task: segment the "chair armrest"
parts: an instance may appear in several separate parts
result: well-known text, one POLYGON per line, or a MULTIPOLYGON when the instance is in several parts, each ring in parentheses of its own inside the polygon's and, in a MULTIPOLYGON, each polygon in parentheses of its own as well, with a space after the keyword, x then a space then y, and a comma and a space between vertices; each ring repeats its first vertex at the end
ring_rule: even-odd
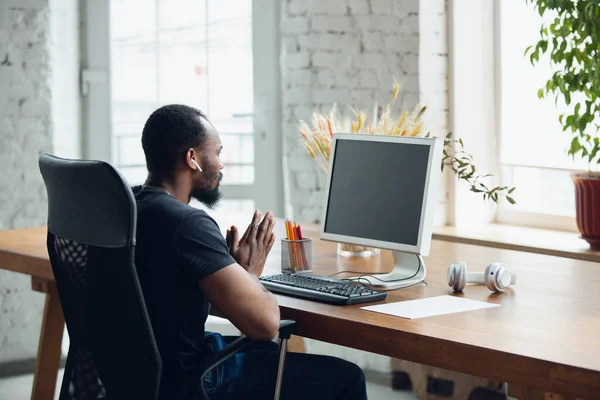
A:
POLYGON ((289 339, 291 334, 291 331, 296 322, 292 320, 281 320, 280 323, 279 331, 279 335, 280 339, 289 339))
MULTIPOLYGON (((204 366, 201 370, 200 385, 200 393, 203 399, 210 400, 204 389, 203 385, 206 374, 211 370, 223 362, 231 356, 239 352, 254 341, 246 336, 241 336, 222 350, 214 354, 204 362, 204 366)), ((297 323, 292 320, 280 320, 279 337, 282 339, 289 339, 291 328, 297 323)))

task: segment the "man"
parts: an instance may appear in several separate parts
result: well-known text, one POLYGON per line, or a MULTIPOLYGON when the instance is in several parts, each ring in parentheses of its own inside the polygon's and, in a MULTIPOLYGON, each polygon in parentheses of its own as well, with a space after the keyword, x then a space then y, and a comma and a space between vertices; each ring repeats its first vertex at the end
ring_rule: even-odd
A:
MULTIPOLYGON (((259 341, 251 348, 231 358, 208 374, 203 384, 213 399, 265 399, 273 397, 278 361, 278 347, 270 341, 277 333, 280 317, 278 305, 274 296, 264 289, 258 278, 262 273, 267 256, 275 241, 273 230, 275 222, 272 212, 255 212, 251 223, 240 238, 238 229, 232 226, 224 239, 216 222, 205 212, 187 205, 192 197, 213 208, 220 198, 219 186, 223 165, 219 159, 222 147, 217 131, 200 111, 183 105, 168 105, 158 109, 148 118, 141 136, 149 175, 144 186, 134 188, 138 207, 136 262, 145 299, 163 363, 160 399, 196 399, 199 383, 198 369, 204 357, 223 348, 233 339, 205 332, 204 326, 210 307, 214 307, 246 335, 259 341)), ((366 399, 364 375, 358 367, 345 361, 331 357, 291 353, 287 355, 283 382, 282 399, 366 399)))

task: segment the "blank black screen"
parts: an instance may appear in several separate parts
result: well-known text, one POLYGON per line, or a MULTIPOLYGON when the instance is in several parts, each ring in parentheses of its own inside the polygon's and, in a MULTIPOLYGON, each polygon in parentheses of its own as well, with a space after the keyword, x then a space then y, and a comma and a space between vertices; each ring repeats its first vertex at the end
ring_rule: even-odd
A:
POLYGON ((401 143, 338 139, 333 160, 328 204, 324 232, 329 233, 410 245, 417 245, 430 147, 425 145, 401 143))

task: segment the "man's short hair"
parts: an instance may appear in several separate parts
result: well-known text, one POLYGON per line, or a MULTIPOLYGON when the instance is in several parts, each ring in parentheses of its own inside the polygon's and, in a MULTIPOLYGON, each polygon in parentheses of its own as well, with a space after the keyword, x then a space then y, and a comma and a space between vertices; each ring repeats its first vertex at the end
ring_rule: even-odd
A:
POLYGON ((162 106, 152 113, 146 122, 142 134, 142 145, 146 159, 146 165, 149 173, 163 177, 170 177, 173 172, 178 158, 184 155, 189 148, 198 148, 206 138, 206 129, 200 118, 207 118, 200 110, 185 105, 173 104, 162 106))

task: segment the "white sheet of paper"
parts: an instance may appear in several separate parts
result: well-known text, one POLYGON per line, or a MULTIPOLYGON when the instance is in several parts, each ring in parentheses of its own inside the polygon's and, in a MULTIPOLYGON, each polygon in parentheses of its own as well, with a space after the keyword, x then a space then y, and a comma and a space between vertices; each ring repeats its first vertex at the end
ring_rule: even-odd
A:
POLYGON ((497 307, 501 306, 498 304, 477 301, 459 297, 446 295, 441 296, 414 300, 362 307, 361 308, 365 310, 376 312, 409 319, 414 319, 447 314, 497 307))

